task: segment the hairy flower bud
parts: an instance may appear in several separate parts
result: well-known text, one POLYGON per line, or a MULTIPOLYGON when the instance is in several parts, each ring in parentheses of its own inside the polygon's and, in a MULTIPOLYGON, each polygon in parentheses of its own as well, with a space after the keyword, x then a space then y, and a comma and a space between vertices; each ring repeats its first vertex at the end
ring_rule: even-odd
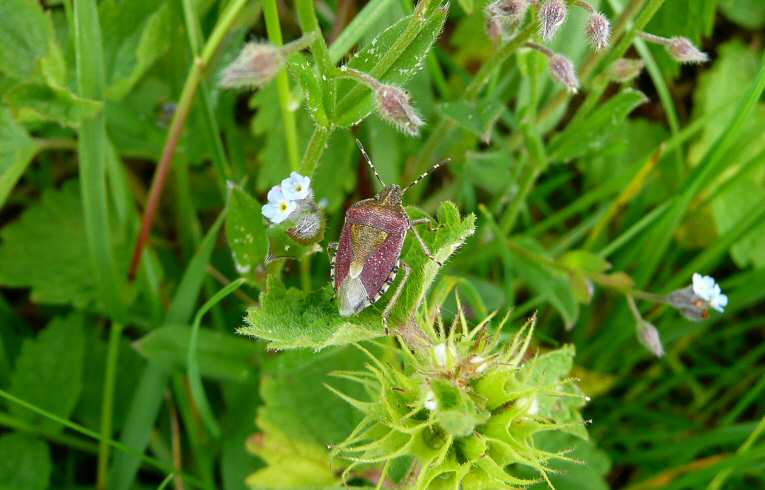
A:
POLYGON ((620 58, 609 69, 608 74, 610 79, 618 83, 627 83, 640 75, 644 67, 644 62, 640 59, 620 58))
POLYGON ((567 8, 566 3, 562 0, 546 0, 542 6, 539 13, 540 21, 540 35, 544 41, 549 41, 553 39, 565 21, 567 16, 567 8))
POLYGON ((225 68, 221 74, 220 85, 225 88, 247 88, 263 86, 275 77, 285 64, 285 59, 281 49, 271 44, 250 42, 246 44, 236 59, 225 68))
POLYGON ((609 43, 611 27, 608 19, 601 12, 593 12, 588 19, 586 27, 586 31, 588 40, 595 51, 599 51, 607 47, 609 43))
POLYGON ((554 53, 549 60, 549 67, 552 75, 572 93, 576 93, 579 87, 579 83, 574 66, 570 59, 560 54, 554 53))
POLYGON ((527 0, 497 0, 489 5, 487 8, 487 12, 491 12, 493 15, 497 15, 507 17, 515 21, 522 20, 528 9, 529 5, 527 0))
POLYGON ((416 112, 410 102, 410 95, 406 90, 392 85, 380 84, 375 90, 377 105, 380 116, 387 121, 403 132, 412 136, 417 136, 424 122, 416 112))
POLYGON ((643 319, 636 324, 636 331, 639 342, 657 357, 661 357, 664 355, 664 351, 660 335, 656 327, 643 319))
POLYGON ((703 63, 709 60, 708 55, 704 52, 700 51, 690 40, 684 37, 672 37, 666 47, 668 53, 677 61, 681 63, 694 64, 703 63))

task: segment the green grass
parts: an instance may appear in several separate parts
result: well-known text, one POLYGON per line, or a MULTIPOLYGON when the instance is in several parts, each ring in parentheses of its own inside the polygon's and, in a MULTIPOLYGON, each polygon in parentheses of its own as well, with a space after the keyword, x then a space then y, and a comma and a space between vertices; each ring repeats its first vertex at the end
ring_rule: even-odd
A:
MULTIPOLYGON (((540 42, 536 7, 498 44, 486 35, 486 0, 313 1, 67 0, 48 2, 0 1, 0 377, 0 480, 11 488, 157 489, 341 488, 340 474, 350 465, 331 450, 353 431, 362 416, 339 396, 370 402, 365 364, 403 365, 404 355, 430 353, 429 325, 440 313, 447 331, 460 314, 473 327, 494 310, 490 331, 509 313, 506 340, 532 315, 536 317, 532 353, 574 345, 574 379, 590 400, 582 409, 590 441, 557 431, 535 443, 550 452, 571 449, 579 464, 558 461, 550 480, 557 489, 744 489, 765 487, 765 347, 765 54, 758 37, 765 25, 765 7, 742 0, 592 0, 613 23, 611 46, 598 54, 589 49, 585 32, 587 12, 570 1, 568 18, 548 48, 572 59, 582 85, 574 96, 554 80, 544 54, 524 48, 525 41, 540 42), (353 143, 360 139, 387 182, 405 185, 442 158, 452 161, 404 195, 410 217, 433 216, 438 223, 417 227, 425 243, 446 266, 439 270, 409 233, 401 256, 413 269, 390 318, 398 340, 383 335, 381 316, 400 278, 378 304, 349 319, 339 317, 329 280, 328 242, 338 241, 346 208, 381 189, 353 143), (312 178, 309 211, 321 217, 319 231, 299 243, 292 238, 295 216, 273 227, 262 216, 268 193, 294 170, 312 178), (306 47, 288 56, 270 83, 234 91, 219 87, 220 75, 248 41, 306 47), (690 285, 694 272, 713 275, 731 301, 723 314, 713 311, 701 322, 688 321, 661 296, 690 285), (374 90, 342 73, 344 64, 408 91, 412 108, 425 123, 413 138, 389 121, 403 115, 379 108, 374 90), (640 30, 667 37, 684 36, 711 56, 707 64, 679 65, 660 47, 637 38, 640 30), (642 58, 646 73, 621 86, 608 77, 610 67, 621 57, 642 58), (649 322, 658 329, 666 355, 656 358, 639 342, 635 322, 649 322), (358 341, 371 353, 372 361, 351 345, 358 341)), ((381 464, 352 469, 351 488, 377 487, 381 464)), ((400 489, 412 459, 399 458, 384 466, 388 484, 400 489)), ((418 393, 423 374, 407 373, 399 393, 418 393)), ((540 476, 521 463, 511 468, 515 478, 540 476)), ((396 440, 381 439, 374 448, 396 449, 396 440)))

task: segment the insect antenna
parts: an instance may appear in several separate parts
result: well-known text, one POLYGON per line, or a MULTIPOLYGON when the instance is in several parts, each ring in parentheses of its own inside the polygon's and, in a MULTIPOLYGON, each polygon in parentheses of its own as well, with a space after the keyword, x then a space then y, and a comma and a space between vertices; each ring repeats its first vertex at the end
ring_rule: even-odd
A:
POLYGON ((408 191, 411 188, 417 184, 423 179, 430 174, 442 166, 452 162, 452 158, 447 158, 433 165, 430 169, 423 173, 418 177, 413 180, 413 181, 403 188, 402 195, 408 191))
POLYGON ((384 188, 385 184, 381 177, 378 173, 376 169, 360 140, 356 138, 356 143, 362 155, 374 174, 377 179, 384 188))

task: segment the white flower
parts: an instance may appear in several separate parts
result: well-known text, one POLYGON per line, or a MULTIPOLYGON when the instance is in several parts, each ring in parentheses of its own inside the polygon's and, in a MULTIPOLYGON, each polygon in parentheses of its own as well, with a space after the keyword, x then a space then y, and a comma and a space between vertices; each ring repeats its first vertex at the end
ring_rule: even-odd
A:
POLYGON ((296 207, 296 203, 286 198, 280 186, 275 186, 268 192, 268 203, 262 207, 262 214, 268 219, 275 224, 278 224, 287 219, 296 207))
POLYGON ((436 399, 432 390, 428 390, 424 403, 424 407, 430 411, 435 411, 438 407, 438 403, 436 399))
POLYGON ((285 178, 281 183, 281 189, 288 200, 300 200, 308 197, 310 190, 310 178, 293 171, 288 178, 285 178))
POLYGON ((711 307, 720 312, 723 312, 728 303, 728 299, 726 295, 722 293, 721 288, 711 276, 703 276, 695 272, 692 277, 692 285, 693 293, 708 303, 711 307))

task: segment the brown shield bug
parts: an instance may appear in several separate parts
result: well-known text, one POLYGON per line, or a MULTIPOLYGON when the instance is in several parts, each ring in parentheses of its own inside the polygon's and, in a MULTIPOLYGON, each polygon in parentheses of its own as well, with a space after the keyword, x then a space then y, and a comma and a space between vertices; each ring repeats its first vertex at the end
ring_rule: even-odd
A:
POLYGON ((403 206, 402 199, 404 193, 430 173, 447 161, 440 162, 402 189, 397 185, 385 185, 360 142, 356 140, 364 158, 383 187, 382 191, 375 197, 357 202, 347 210, 339 241, 327 245, 331 263, 331 275, 337 298, 339 314, 346 317, 356 314, 379 300, 393 283, 399 270, 403 270, 403 276, 391 299, 385 308, 382 316, 386 331, 388 318, 408 279, 411 269, 400 257, 407 233, 411 230, 426 256, 441 266, 440 262, 435 259, 414 226, 432 222, 429 218, 411 220, 403 206))

